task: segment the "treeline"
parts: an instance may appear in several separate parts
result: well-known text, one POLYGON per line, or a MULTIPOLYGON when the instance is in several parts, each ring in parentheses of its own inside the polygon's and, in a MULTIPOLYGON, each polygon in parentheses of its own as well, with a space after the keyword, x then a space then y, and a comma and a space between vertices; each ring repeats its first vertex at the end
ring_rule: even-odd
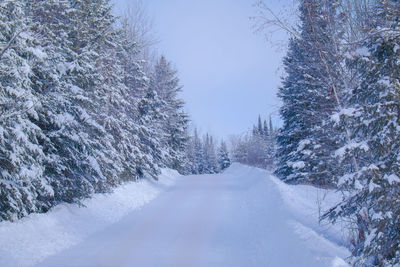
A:
POLYGON ((112 7, 108 0, 1 0, 0 6, 0 220, 15 220, 33 212, 45 212, 60 202, 75 202, 96 192, 106 192, 125 181, 137 179, 145 175, 156 177, 164 166, 182 171, 185 164, 188 116, 183 110, 184 103, 177 95, 181 89, 176 71, 165 58, 161 57, 153 63, 144 61, 139 49, 143 44, 136 37, 137 33, 127 19, 118 21, 111 11, 112 7))
POLYGON ((186 155, 187 161, 184 170, 186 174, 212 174, 221 172, 227 168, 231 165, 231 161, 226 142, 222 140, 219 145, 215 144, 214 138, 210 135, 208 133, 201 138, 200 138, 198 134, 197 129, 194 129, 193 135, 189 139, 186 151, 186 155))
POLYGON ((277 132, 272 123, 271 117, 268 124, 266 120, 262 121, 261 116, 259 116, 257 124, 253 126, 252 132, 246 134, 241 136, 233 137, 231 141, 232 145, 232 155, 233 161, 252 166, 269 170, 273 170, 275 166, 276 140, 276 134, 277 132))
MULTIPOLYGON (((277 167, 276 174, 284 181, 295 184, 305 183, 323 187, 336 188, 343 193, 343 200, 321 217, 335 221, 342 219, 350 223, 353 234, 351 241, 354 259, 353 264, 359 266, 392 266, 400 263, 400 79, 400 2, 393 0, 366 1, 362 0, 299 0, 299 25, 293 29, 287 28, 291 33, 288 51, 284 61, 286 73, 278 94, 284 103, 280 113, 284 123, 278 135, 277 167)), ((277 26, 283 22, 275 20, 277 26)), ((263 22, 269 23, 273 20, 263 22)))

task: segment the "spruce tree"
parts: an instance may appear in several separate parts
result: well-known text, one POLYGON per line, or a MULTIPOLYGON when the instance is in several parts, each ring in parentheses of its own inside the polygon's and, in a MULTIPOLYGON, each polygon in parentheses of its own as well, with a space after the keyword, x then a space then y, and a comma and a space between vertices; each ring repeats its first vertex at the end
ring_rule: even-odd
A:
POLYGON ((198 134, 197 129, 195 129, 193 139, 193 144, 195 159, 196 170, 195 174, 201 174, 205 173, 206 169, 205 157, 203 148, 203 144, 198 134))
POLYGON ((263 131, 265 135, 265 136, 269 136, 271 133, 269 129, 268 130, 268 125, 266 120, 264 120, 263 127, 263 131))
POLYGON ((160 98, 165 104, 161 112, 165 115, 163 126, 163 130, 165 133, 165 138, 163 141, 163 147, 167 152, 168 157, 165 159, 165 163, 168 167, 179 170, 182 170, 185 163, 185 157, 184 155, 186 144, 188 137, 187 131, 188 123, 188 115, 183 110, 184 102, 180 99, 178 95, 182 88, 179 83, 179 80, 177 76, 177 71, 172 68, 171 63, 166 60, 164 56, 161 56, 154 67, 154 71, 151 77, 150 84, 153 90, 155 90, 160 98))
POLYGON ((5 0, 0 3, 0 119, 0 166, 2 170, 0 177, 0 219, 15 220, 33 212, 44 212, 60 202, 77 202, 95 192, 107 192, 123 181, 137 179, 147 174, 155 177, 167 163, 172 167, 179 168, 184 161, 183 153, 186 143, 187 116, 183 111, 183 103, 177 95, 181 88, 176 73, 165 60, 155 69, 161 70, 161 87, 154 87, 153 73, 144 73, 143 64, 138 58, 138 45, 129 33, 128 24, 118 25, 109 0, 92 1, 86 0, 5 0))
POLYGON ((352 128, 352 143, 337 150, 342 160, 348 166, 352 166, 350 159, 356 157, 359 164, 358 168, 347 168, 339 178, 339 187, 345 194, 342 202, 326 214, 334 221, 341 217, 348 218, 355 222, 356 230, 354 241, 353 255, 357 257, 356 264, 364 265, 369 264, 380 266, 395 265, 400 262, 399 246, 400 242, 400 178, 399 157, 400 141, 398 133, 400 126, 400 90, 399 73, 400 43, 398 32, 400 28, 400 17, 398 12, 400 5, 398 1, 386 0, 377 2, 374 12, 374 19, 366 30, 368 37, 359 50, 369 51, 356 54, 351 64, 357 71, 361 82, 353 89, 347 113, 341 114, 341 122, 346 121, 352 128))
POLYGON ((1 170, 0 175, 0 219, 14 220, 35 211, 46 211, 52 205, 48 200, 53 196, 54 192, 47 182, 43 174, 44 170, 43 165, 45 158, 42 144, 46 142, 47 138, 35 122, 38 117, 38 111, 41 107, 41 88, 36 87, 36 81, 40 78, 40 74, 34 70, 41 65, 46 56, 41 46, 36 42, 34 34, 29 26, 33 25, 28 16, 24 1, 5 0, 0 3, 0 93, 0 166, 1 170))
POLYGON ((257 129, 258 133, 260 136, 264 136, 265 132, 264 133, 264 129, 261 118, 261 115, 259 115, 258 120, 257 129))
POLYGON ((331 153, 337 149, 336 141, 329 136, 333 134, 331 129, 326 122, 337 108, 332 87, 337 86, 335 78, 337 74, 334 68, 338 64, 333 45, 335 44, 330 31, 330 21, 335 19, 335 1, 317 1, 303 0, 300 4, 300 35, 291 38, 287 55, 284 61, 285 69, 287 74, 279 91, 279 95, 284 103, 281 112, 284 124, 278 136, 278 167, 275 173, 283 180, 292 183, 311 183, 322 186, 333 186, 336 178, 332 175, 334 166, 329 160, 331 153), (332 65, 332 70, 326 67, 332 65))
POLYGON ((229 155, 228 149, 226 143, 223 141, 222 140, 219 148, 218 151, 218 160, 219 170, 223 171, 231 165, 231 161, 229 155))
POLYGON ((214 142, 212 136, 211 137, 208 133, 204 136, 203 141, 203 146, 202 151, 203 149, 204 164, 204 168, 203 173, 213 174, 218 172, 217 160, 215 150, 214 142))

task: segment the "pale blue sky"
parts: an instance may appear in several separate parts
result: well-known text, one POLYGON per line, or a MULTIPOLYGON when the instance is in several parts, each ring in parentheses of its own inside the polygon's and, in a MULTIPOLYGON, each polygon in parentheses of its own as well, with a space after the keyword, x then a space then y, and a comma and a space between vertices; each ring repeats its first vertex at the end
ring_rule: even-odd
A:
MULTIPOLYGON (((281 60, 283 53, 266 41, 263 36, 254 34, 249 16, 255 15, 254 0, 144 0, 150 16, 154 19, 155 32, 161 43, 157 45, 159 52, 171 60, 178 70, 181 82, 184 87, 182 96, 186 102, 186 108, 195 124, 203 133, 207 131, 218 137, 227 137, 232 134, 239 134, 247 130, 256 122, 258 114, 267 117, 272 114, 274 122, 279 123, 278 111, 280 104, 276 96, 281 74, 281 60)), ((125 5, 129 4, 129 0, 116 0, 118 9, 122 9, 125 5)), ((282 1, 270 0, 268 4, 272 6, 278 7, 282 1)))

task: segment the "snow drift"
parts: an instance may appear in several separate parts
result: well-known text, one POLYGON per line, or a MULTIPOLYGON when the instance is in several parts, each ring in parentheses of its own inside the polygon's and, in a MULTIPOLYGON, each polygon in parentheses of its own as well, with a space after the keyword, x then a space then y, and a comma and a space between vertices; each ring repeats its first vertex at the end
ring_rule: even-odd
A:
POLYGON ((55 254, 82 241, 90 235, 103 229, 109 225, 115 223, 134 210, 141 207, 155 198, 164 190, 173 184, 180 175, 176 171, 168 169, 163 169, 158 182, 148 179, 144 179, 137 182, 130 182, 115 189, 113 193, 109 194, 95 194, 91 199, 87 199, 82 202, 83 206, 79 206, 76 204, 61 204, 55 207, 45 214, 33 214, 18 221, 13 223, 9 222, 4 222, 0 223, 0 266, 4 267, 25 266, 31 266, 41 261, 48 256, 55 254))

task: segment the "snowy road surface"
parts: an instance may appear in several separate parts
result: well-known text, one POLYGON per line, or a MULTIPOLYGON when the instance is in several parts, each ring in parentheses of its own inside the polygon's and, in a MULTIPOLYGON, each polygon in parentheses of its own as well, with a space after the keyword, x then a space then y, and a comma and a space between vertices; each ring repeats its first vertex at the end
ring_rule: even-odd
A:
POLYGON ((236 165, 223 174, 213 175, 189 176, 179 178, 176 184, 143 208, 132 212, 122 220, 95 234, 80 244, 48 258, 38 266, 116 267, 121 266, 182 266, 187 267, 204 266, 343 266, 340 257, 345 257, 346 251, 317 235, 296 232, 290 213, 284 207, 279 191, 263 170, 236 165))

